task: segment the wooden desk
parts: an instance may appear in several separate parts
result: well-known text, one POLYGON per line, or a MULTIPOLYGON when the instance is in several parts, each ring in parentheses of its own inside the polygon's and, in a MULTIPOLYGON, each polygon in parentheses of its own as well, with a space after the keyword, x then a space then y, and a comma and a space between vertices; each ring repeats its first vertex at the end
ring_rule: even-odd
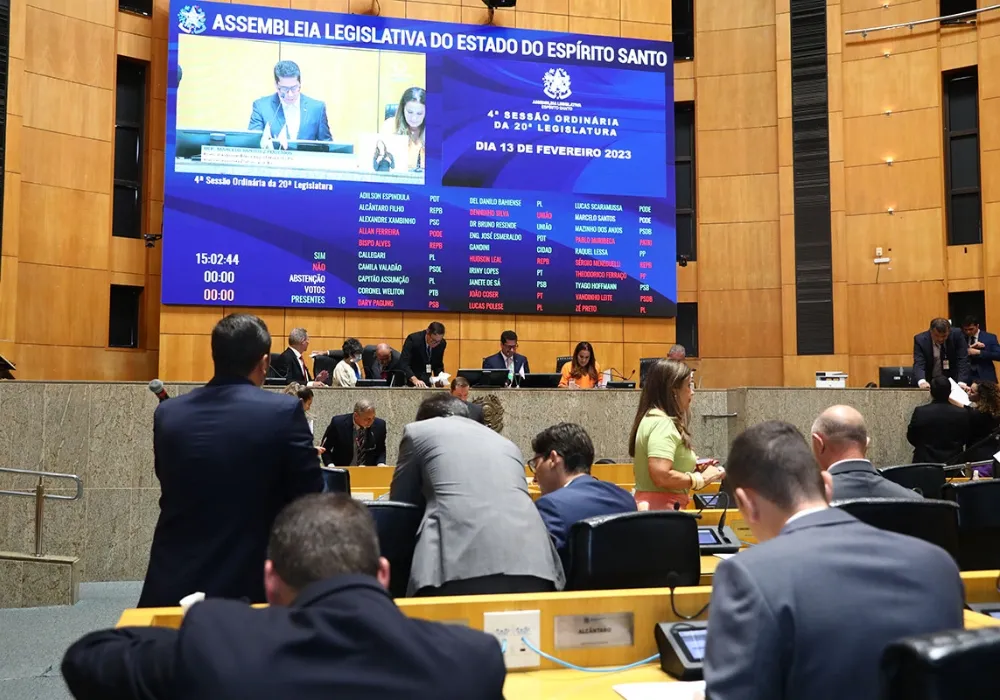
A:
MULTIPOLYGON (((663 682, 674 682, 673 678, 662 671, 657 661, 630 670, 610 673, 594 673, 565 669, 509 673, 505 681, 504 692, 506 697, 518 700, 620 700, 620 696, 611 688, 616 685, 630 683, 663 682)), ((966 629, 1000 626, 1000 620, 970 611, 964 611, 964 624, 966 629)))

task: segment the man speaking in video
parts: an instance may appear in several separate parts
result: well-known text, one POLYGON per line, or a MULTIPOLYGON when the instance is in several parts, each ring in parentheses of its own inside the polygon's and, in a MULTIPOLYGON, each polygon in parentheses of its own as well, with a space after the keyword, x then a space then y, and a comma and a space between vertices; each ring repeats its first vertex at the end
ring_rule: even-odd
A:
POLYGON ((275 65, 274 72, 276 90, 275 94, 259 98, 254 103, 248 129, 252 131, 263 131, 259 147, 266 149, 280 148, 287 151, 290 141, 332 141, 325 102, 301 94, 301 71, 294 61, 280 61, 275 65))

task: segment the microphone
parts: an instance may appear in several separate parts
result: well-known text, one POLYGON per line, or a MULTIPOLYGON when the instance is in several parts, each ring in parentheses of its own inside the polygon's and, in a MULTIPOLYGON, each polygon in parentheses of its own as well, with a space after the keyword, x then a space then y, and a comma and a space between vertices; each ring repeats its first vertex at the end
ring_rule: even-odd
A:
POLYGON ((160 403, 166 401, 169 397, 161 380, 157 378, 149 382, 148 388, 158 399, 160 403))
POLYGON ((721 515, 717 529, 720 540, 729 544, 728 538, 723 534, 728 508, 730 504, 729 493, 720 489, 719 494, 719 498, 725 497, 725 503, 722 515, 721 515))
POLYGON ((635 373, 635 369, 633 369, 631 373, 626 377, 615 368, 608 368, 612 375, 623 381, 629 381, 635 373))

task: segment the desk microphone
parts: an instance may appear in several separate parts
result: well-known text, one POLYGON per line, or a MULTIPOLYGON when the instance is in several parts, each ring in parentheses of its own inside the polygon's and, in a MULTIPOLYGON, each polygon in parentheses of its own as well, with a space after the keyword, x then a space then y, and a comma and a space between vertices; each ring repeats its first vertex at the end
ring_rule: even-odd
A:
POLYGON ((614 368, 608 368, 612 375, 623 381, 630 381, 632 377, 636 373, 634 368, 631 373, 626 377, 614 368))
POLYGON ((725 497, 725 504, 722 515, 721 515, 717 529, 720 540, 724 542, 729 543, 728 539, 723 532, 725 524, 727 512, 730 502, 729 493, 721 490, 719 492, 719 498, 725 497))
POLYGON ((148 388, 158 399, 160 403, 166 401, 169 397, 164 387, 163 382, 157 378, 149 382, 148 388))

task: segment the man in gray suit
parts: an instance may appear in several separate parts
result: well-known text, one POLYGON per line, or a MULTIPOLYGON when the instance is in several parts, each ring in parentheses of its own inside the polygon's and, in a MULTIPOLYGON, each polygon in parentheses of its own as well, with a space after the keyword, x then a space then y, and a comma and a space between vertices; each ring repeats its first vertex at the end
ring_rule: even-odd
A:
POLYGON ((862 415, 853 406, 835 405, 824 411, 815 421, 811 429, 812 449, 820 468, 831 475, 833 488, 832 501, 869 497, 888 498, 921 499, 921 495, 881 476, 865 456, 870 442, 862 415))
POLYGON ((867 526, 842 510, 827 507, 831 477, 818 469, 805 441, 793 426, 772 420, 749 428, 734 440, 727 462, 726 483, 732 488, 740 511, 760 543, 720 564, 714 575, 704 661, 706 696, 712 700, 792 700, 875 700, 879 695, 878 663, 885 645, 898 638, 962 628, 963 587, 956 564, 943 549, 917 539, 867 526))
POLYGON ((524 470, 524 460, 517 446, 489 428, 468 418, 468 404, 442 391, 422 402, 414 422, 405 427, 390 491, 390 499, 426 507, 412 563, 408 595, 456 595, 550 591, 563 588, 565 581, 562 566, 545 526, 528 493, 524 470))

